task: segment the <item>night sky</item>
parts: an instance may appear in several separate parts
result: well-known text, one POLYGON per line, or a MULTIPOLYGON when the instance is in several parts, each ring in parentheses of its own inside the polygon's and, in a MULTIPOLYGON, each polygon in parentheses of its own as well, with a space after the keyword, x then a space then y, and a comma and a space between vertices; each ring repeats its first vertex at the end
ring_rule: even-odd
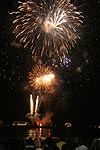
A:
MULTIPOLYGON (((57 123, 61 123, 68 121, 72 122, 75 124, 100 124, 100 104, 99 106, 100 95, 99 90, 100 92, 99 84, 100 86, 100 0, 77 0, 77 5, 81 5, 80 9, 83 12, 84 20, 83 26, 81 32, 81 39, 76 42, 75 46, 71 50, 69 56, 69 60, 65 65, 60 63, 56 61, 53 69, 54 69, 56 73, 59 80, 60 85, 56 91, 56 92, 51 95, 49 94, 43 97, 44 99, 48 99, 43 102, 43 106, 41 106, 41 113, 48 111, 45 109, 49 109, 49 111, 54 113, 53 119, 57 123)), ((0 120, 7 122, 12 122, 16 120, 26 120, 25 116, 29 111, 29 96, 31 91, 27 90, 28 78, 28 74, 31 69, 35 64, 32 58, 31 52, 29 49, 25 49, 18 43, 14 42, 14 36, 12 32, 13 25, 12 22, 14 18, 9 13, 17 9, 17 0, 0 0, 0 120)), ((46 58, 42 61, 45 62, 46 58)))

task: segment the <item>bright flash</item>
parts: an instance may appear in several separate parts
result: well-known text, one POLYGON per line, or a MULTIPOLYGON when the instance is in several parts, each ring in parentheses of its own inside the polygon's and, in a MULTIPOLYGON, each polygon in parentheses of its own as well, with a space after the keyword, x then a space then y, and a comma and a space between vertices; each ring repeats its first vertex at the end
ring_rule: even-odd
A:
POLYGON ((30 85, 36 89, 36 90, 45 89, 45 90, 49 89, 50 86, 50 89, 53 85, 55 81, 55 76, 53 72, 50 67, 47 67, 43 65, 43 66, 38 65, 36 66, 31 70, 33 71, 29 73, 29 81, 30 85))
POLYGON ((65 12, 60 10, 59 8, 54 14, 54 16, 51 16, 51 14, 48 14, 47 18, 45 20, 44 24, 44 28, 45 32, 48 32, 46 33, 50 32, 53 33, 51 32, 55 33, 55 37, 58 31, 62 31, 63 30, 61 25, 66 22, 65 18, 66 16, 65 12))
POLYGON ((47 74, 49 75, 44 75, 42 79, 44 83, 47 82, 49 83, 54 79, 55 75, 53 74, 47 74))

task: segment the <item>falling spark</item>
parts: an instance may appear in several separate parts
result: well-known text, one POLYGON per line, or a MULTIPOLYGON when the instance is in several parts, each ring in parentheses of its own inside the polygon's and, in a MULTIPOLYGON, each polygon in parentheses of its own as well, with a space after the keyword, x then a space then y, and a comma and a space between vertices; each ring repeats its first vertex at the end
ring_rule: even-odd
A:
POLYGON ((47 56, 52 57, 54 55, 56 55, 61 59, 66 56, 66 55, 69 51, 74 46, 77 41, 77 39, 80 39, 80 35, 79 30, 83 22, 83 17, 81 12, 77 10, 77 7, 70 3, 70 0, 59 0, 61 1, 56 0, 51 4, 47 1, 43 1, 43 0, 38 3, 34 2, 31 0, 24 2, 19 2, 19 6, 16 12, 9 13, 15 15, 15 20, 13 21, 14 27, 13 33, 14 33, 17 40, 20 44, 21 42, 24 47, 25 48, 29 48, 32 50, 32 54, 35 55, 43 57, 45 55, 49 55, 47 56))
POLYGON ((46 90, 47 91, 48 90, 54 85, 55 81, 55 76, 53 72, 49 66, 41 65, 37 65, 31 70, 33 71, 29 72, 29 84, 37 90, 46 90))

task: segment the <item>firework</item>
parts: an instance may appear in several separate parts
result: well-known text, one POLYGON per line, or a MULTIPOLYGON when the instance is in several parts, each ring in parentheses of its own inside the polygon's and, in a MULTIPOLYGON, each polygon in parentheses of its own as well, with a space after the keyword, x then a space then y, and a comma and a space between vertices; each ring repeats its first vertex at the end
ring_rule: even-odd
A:
POLYGON ((61 68, 62 67, 64 66, 69 67, 70 62, 71 64, 71 59, 67 57, 63 57, 65 58, 61 59, 60 64, 61 68))
POLYGON ((39 96, 38 95, 36 99, 35 110, 35 114, 37 112, 39 100, 39 96))
POLYGON ((31 93, 30 98, 30 114, 33 115, 34 111, 34 105, 32 95, 31 93))
POLYGON ((39 91, 43 90, 47 90, 46 91, 51 89, 53 86, 55 82, 54 83, 55 79, 55 76, 53 72, 49 66, 41 65, 36 65, 29 74, 29 83, 31 86, 35 88, 35 90, 39 90, 39 91))
POLYGON ((58 55, 58 57, 63 58, 68 52, 71 47, 73 47, 76 42, 77 39, 80 39, 79 30, 80 27, 83 22, 82 20, 83 16, 82 15, 73 4, 70 3, 70 0, 55 0, 50 3, 49 1, 43 1, 43 0, 37 3, 31 0, 24 2, 18 2, 19 4, 18 10, 17 12, 13 12, 10 14, 15 14, 15 20, 13 21, 14 27, 14 29, 13 33, 14 33, 17 40, 18 41, 23 44, 24 48, 29 48, 32 50, 32 54, 35 55, 43 57, 45 55, 49 55, 47 56, 51 57, 54 55, 58 55))

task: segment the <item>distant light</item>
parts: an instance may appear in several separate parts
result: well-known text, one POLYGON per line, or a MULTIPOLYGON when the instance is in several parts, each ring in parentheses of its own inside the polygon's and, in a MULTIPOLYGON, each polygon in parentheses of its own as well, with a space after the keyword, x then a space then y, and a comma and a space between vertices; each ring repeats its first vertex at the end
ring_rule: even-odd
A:
POLYGON ((65 126, 68 128, 72 126, 72 124, 68 122, 69 123, 65 123, 65 126))
POLYGON ((28 122, 20 121, 16 121, 11 124, 14 126, 25 126, 30 125, 28 122))

